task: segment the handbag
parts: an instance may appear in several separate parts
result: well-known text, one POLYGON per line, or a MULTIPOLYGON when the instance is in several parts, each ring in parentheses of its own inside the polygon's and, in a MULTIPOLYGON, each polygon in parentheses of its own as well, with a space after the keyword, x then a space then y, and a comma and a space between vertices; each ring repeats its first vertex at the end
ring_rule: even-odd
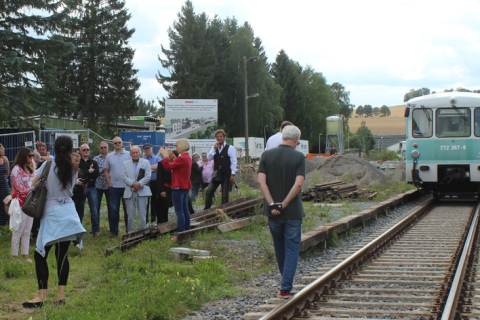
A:
POLYGON ((9 195, 5 197, 3 201, 4 203, 4 209, 7 214, 8 214, 9 210, 9 206, 10 206, 12 199, 12 197, 13 196, 9 195))
POLYGON ((25 214, 31 217, 39 219, 43 216, 43 214, 46 202, 47 191, 46 184, 52 161, 48 161, 45 165, 41 176, 37 183, 31 189, 28 195, 26 196, 22 210, 25 214))
POLYGON ((217 182, 222 182, 222 176, 220 170, 217 170, 213 171, 211 178, 212 181, 217 182))

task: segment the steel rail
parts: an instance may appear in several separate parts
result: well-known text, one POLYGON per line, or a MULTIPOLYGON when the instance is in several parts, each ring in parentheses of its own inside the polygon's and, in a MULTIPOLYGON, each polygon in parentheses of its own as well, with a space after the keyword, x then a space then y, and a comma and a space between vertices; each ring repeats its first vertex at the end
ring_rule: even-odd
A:
POLYGON ((471 224, 469 230, 461 256, 459 262, 445 306, 440 320, 453 320, 456 316, 458 305, 459 300, 462 293, 462 288, 464 281, 469 261, 473 253, 474 242, 478 227, 479 222, 479 218, 480 202, 476 208, 472 223, 471 224))
POLYGON ((390 240, 397 236, 414 221, 433 207, 435 200, 430 198, 418 206, 413 212, 359 250, 319 278, 304 288, 285 303, 278 306, 259 319, 260 320, 286 320, 295 317, 304 317, 308 314, 301 312, 303 308, 298 306, 310 306, 310 308, 317 308, 316 303, 321 301, 320 293, 327 292, 332 287, 336 287, 336 281, 342 279, 346 279, 348 273, 354 272, 367 258, 379 253, 379 249, 390 240))

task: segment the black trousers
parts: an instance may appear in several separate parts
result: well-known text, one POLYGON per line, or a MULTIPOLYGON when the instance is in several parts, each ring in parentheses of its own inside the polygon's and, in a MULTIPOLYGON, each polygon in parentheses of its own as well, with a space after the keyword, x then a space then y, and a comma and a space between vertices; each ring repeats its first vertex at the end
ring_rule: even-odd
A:
MULTIPOLYGON (((57 274, 59 281, 59 285, 66 286, 68 278, 69 272, 68 250, 70 245, 71 241, 67 241, 63 242, 55 243, 55 255, 57 262, 57 274)), ((37 276, 38 286, 40 290, 44 289, 48 289, 48 284, 49 272, 47 260, 49 252, 52 247, 52 245, 45 247, 45 257, 43 257, 36 250, 34 256, 36 272, 37 276)))
POLYGON ((150 212, 151 222, 156 222, 157 220, 157 216, 159 213, 157 209, 157 198, 156 200, 158 190, 157 181, 155 180, 150 182, 150 187, 152 195, 152 196, 148 198, 147 208, 146 217, 146 221, 148 225, 149 219, 149 210, 150 212))
POLYGON ((221 182, 217 182, 212 180, 209 184, 206 192, 205 207, 205 209, 209 209, 212 205, 212 199, 215 192, 219 185, 222 185, 222 204, 228 203, 229 199, 230 185, 231 185, 230 181, 230 177, 232 177, 228 174, 224 174, 222 177, 222 181, 221 182))

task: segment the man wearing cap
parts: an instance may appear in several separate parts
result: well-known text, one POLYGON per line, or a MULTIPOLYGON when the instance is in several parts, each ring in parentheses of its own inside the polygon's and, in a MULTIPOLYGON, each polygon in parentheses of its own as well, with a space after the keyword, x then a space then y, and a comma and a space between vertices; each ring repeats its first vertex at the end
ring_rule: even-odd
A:
POLYGON ((150 143, 146 143, 143 147, 144 157, 143 159, 145 159, 149 161, 151 168, 151 176, 149 185, 151 190, 152 196, 149 198, 147 208, 147 215, 146 220, 148 226, 148 206, 150 206, 151 220, 152 226, 157 226, 157 217, 158 217, 156 205, 156 200, 158 188, 157 187, 157 168, 158 164, 162 159, 161 157, 153 154, 153 147, 150 143))

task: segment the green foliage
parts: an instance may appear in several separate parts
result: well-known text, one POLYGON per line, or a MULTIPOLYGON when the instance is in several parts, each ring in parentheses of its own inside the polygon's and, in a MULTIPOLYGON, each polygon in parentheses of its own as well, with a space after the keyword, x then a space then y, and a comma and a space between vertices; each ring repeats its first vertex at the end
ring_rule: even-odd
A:
POLYGON ((361 125, 358 129, 356 133, 350 136, 350 142, 349 140, 350 148, 358 149, 359 148, 363 150, 368 153, 370 149, 374 148, 375 144, 375 140, 371 131, 366 125, 365 121, 362 121, 361 125))
POLYGON ((338 234, 336 230, 333 230, 331 237, 327 240, 327 242, 328 246, 333 247, 338 247, 339 243, 338 242, 339 238, 338 234))
POLYGON ((364 110, 362 106, 358 106, 356 109, 356 114, 360 116, 360 117, 364 115, 364 110))
POLYGON ((55 80, 55 87, 66 92, 69 96, 74 98, 74 103, 66 106, 62 105, 48 109, 48 113, 55 113, 59 115, 84 120, 90 128, 97 129, 107 124, 116 123, 119 117, 125 118, 135 114, 137 107, 136 91, 141 86, 136 76, 138 70, 133 69, 133 63, 134 49, 128 46, 128 41, 136 30, 127 28, 130 15, 125 8, 125 2, 118 0, 104 2, 93 0, 85 1, 65 1, 65 9, 70 12, 69 18, 63 22, 59 37, 74 48, 61 59, 55 59, 56 68, 63 71, 55 80))
POLYGON ((382 107, 380 109, 381 114, 383 114, 385 116, 390 116, 391 114, 391 112, 388 106, 384 105, 382 105, 382 107))
POLYGON ((404 102, 406 102, 413 98, 425 95, 429 95, 430 93, 430 89, 426 88, 422 88, 417 90, 412 89, 407 93, 404 96, 404 102))
POLYGON ((28 265, 24 262, 20 260, 16 259, 14 260, 8 261, 4 264, 3 271, 5 278, 18 278, 28 273, 28 268, 27 270, 28 265))
POLYGON ((371 105, 364 105, 363 108, 363 112, 365 116, 373 116, 373 109, 371 105))
POLYGON ((10 121, 19 117, 26 117, 50 106, 66 102, 61 92, 57 90, 46 90, 52 86, 52 82, 57 75, 58 70, 51 65, 49 57, 53 55, 58 56, 68 50, 63 42, 46 36, 50 31, 55 31, 57 26, 65 17, 61 1, 40 0, 36 1, 16 1, 2 1, 0 19, 0 118, 4 126, 19 125, 10 121))

